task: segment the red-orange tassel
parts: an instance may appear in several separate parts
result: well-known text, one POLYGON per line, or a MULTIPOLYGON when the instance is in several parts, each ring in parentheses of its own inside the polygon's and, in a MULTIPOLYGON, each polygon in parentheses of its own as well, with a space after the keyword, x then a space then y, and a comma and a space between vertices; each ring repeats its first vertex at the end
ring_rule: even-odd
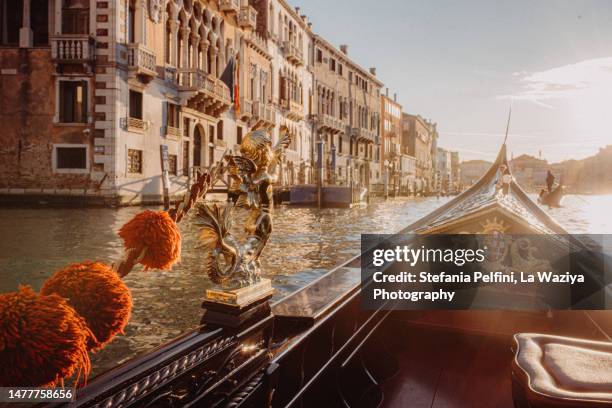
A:
POLYGON ((53 386, 77 374, 77 381, 86 379, 90 371, 90 362, 87 345, 93 336, 82 317, 69 305, 65 299, 57 295, 41 295, 35 292, 28 286, 20 286, 18 292, 0 294, 0 386, 53 386))
POLYGON ((86 262, 78 264, 74 264, 58 271, 45 282, 41 290, 41 294, 46 295, 55 293, 67 299, 69 303, 85 321, 95 336, 88 346, 92 350, 98 349, 111 341, 116 334, 122 333, 129 320, 132 308, 132 297, 129 289, 112 268, 104 263, 94 262, 86 262))
POLYGON ((123 239, 126 250, 136 250, 140 255, 144 250, 144 256, 138 261, 148 269, 160 269, 169 270, 180 259, 181 245, 181 236, 177 224, 172 219, 167 212, 163 211, 156 212, 147 210, 138 214, 120 229, 118 234, 123 239))

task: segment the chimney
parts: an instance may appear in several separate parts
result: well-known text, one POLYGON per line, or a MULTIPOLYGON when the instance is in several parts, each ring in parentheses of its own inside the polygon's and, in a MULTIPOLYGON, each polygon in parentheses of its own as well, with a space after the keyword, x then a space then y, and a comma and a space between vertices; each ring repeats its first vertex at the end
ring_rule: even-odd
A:
POLYGON ((369 70, 370 73, 374 76, 376 76, 376 67, 370 67, 369 70))
POLYGON ((295 10, 296 14, 300 15, 299 14, 300 8, 299 6, 295 6, 295 10))
POLYGON ((389 95, 389 89, 387 86, 385 89, 385 95, 388 99, 389 95))
POLYGON ((304 15, 301 15, 302 20, 306 23, 308 23, 308 19, 307 15, 303 14, 304 15))
POLYGON ((312 27, 312 22, 308 22, 308 28, 311 29, 312 27))
POLYGON ((394 102, 398 103, 397 102, 397 93, 394 93, 394 98, 393 96, 394 102))
POLYGON ((340 44, 340 49, 343 54, 348 55, 348 45, 344 44, 342 44, 341 46, 340 44))

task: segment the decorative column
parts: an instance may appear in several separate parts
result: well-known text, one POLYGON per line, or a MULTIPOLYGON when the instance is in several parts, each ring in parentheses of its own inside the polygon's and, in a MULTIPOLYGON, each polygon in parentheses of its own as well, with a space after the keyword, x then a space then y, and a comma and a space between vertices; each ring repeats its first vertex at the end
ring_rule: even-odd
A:
POLYGON ((170 64, 173 66, 178 68, 178 34, 179 26, 178 21, 174 20, 170 22, 171 37, 170 64))
POLYGON ((211 62, 210 73, 213 77, 217 77, 217 67, 218 63, 217 62, 217 48, 213 46, 210 50, 211 54, 211 62))
POLYGON ((197 34, 192 34, 192 42, 193 46, 192 55, 192 68, 197 69, 198 69, 199 63, 198 64, 199 58, 199 48, 200 36, 197 34))
POLYGON ((140 37, 136 39, 139 43, 140 42, 146 46, 147 44, 147 32, 146 28, 147 18, 147 1, 141 1, 141 6, 137 20, 138 26, 138 30, 136 31, 140 37))
POLYGON ((181 58, 181 68, 189 68, 189 35, 191 30, 187 27, 183 27, 180 31, 182 43, 181 52, 182 53, 181 58))
POLYGON ((62 32, 62 0, 55 0, 54 5, 54 28, 53 32, 56 34, 61 34, 62 32))
POLYGON ((202 51, 201 60, 201 68, 204 72, 208 72, 207 56, 208 54, 209 43, 205 38, 201 38, 200 41, 200 47, 202 51))
POLYGON ((20 48, 25 48, 32 47, 33 43, 33 32, 30 26, 30 6, 31 0, 23 0, 23 13, 22 26, 19 32, 19 44, 20 48))

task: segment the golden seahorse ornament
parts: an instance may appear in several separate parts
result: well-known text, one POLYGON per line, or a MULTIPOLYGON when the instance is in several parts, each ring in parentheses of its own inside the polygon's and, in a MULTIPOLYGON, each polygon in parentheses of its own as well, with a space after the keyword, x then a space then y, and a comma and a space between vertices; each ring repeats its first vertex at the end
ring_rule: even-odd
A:
POLYGON ((240 155, 231 155, 226 157, 226 168, 232 180, 228 189, 229 204, 225 206, 201 204, 198 213, 201 229, 199 240, 204 253, 203 268, 213 282, 224 287, 237 287, 250 285, 260 280, 261 272, 259 259, 272 231, 273 184, 278 178, 278 164, 281 160, 285 148, 290 144, 291 138, 286 128, 281 128, 281 136, 279 141, 273 148, 270 135, 263 129, 251 131, 245 136, 240 146, 240 155), (248 209, 249 213, 244 226, 246 238, 242 243, 230 232, 233 218, 233 211, 236 206, 248 209))

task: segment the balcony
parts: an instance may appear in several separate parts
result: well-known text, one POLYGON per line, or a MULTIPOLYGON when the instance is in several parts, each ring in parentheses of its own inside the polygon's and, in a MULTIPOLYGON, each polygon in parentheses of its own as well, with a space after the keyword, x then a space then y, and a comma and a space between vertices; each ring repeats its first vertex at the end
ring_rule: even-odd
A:
POLYGON ((276 122, 275 117, 274 111, 271 105, 260 101, 253 101, 253 118, 255 121, 254 125, 257 125, 266 127, 270 127, 274 126, 276 122))
POLYGON ((319 117, 319 121, 318 126, 320 130, 324 130, 336 134, 344 132, 345 126, 342 120, 334 117, 328 114, 320 114, 319 117))
POLYGON ((147 129, 147 123, 141 119, 132 117, 127 117, 126 123, 127 125, 127 130, 130 132, 140 133, 144 133, 147 129))
POLYGON ((219 117, 221 113, 229 109, 231 102, 230 92, 227 86, 218 79, 199 69, 190 68, 188 69, 178 69, 178 88, 182 104, 208 115, 215 117, 219 117))
POLYGON ((92 67, 95 56, 95 40, 87 34, 62 34, 58 35, 54 35, 50 37, 52 59, 55 64, 82 64, 89 69, 92 67))
POLYGON ((353 137, 354 137, 358 140, 360 140, 368 142, 376 142, 377 138, 377 135, 375 131, 372 131, 368 129, 357 127, 353 129, 353 137))
POLYGON ((304 64, 303 53, 302 49, 301 49, 296 45, 289 41, 284 41, 283 46, 283 53, 285 57, 290 63, 300 66, 304 64))
POLYGON ((240 117, 244 120, 246 120, 252 117, 253 109, 253 103, 251 100, 241 96, 240 101, 240 117))
POLYGON ((165 129, 165 136, 166 138, 178 140, 180 137, 180 128, 168 125, 165 129))
POLYGON ((257 12, 254 7, 249 5, 247 6, 240 7, 240 11, 238 21, 239 26, 244 29, 250 29, 255 30, 257 23, 257 12))
POLYGON ((296 121, 304 119, 303 106, 296 102, 290 100, 282 99, 281 102, 281 106, 286 112, 287 118, 292 120, 296 120, 296 121))
POLYGON ((273 58, 269 55, 267 44, 265 39, 256 32, 252 31, 246 38, 246 43, 253 49, 258 53, 268 59, 273 58))
POLYGON ((223 11, 229 14, 236 14, 240 12, 240 0, 220 0, 220 3, 219 3, 221 11, 223 11))
POLYGON ((156 66, 156 57, 155 53, 139 43, 128 44, 128 65, 130 74, 143 77, 145 80, 150 81, 157 75, 156 66))

